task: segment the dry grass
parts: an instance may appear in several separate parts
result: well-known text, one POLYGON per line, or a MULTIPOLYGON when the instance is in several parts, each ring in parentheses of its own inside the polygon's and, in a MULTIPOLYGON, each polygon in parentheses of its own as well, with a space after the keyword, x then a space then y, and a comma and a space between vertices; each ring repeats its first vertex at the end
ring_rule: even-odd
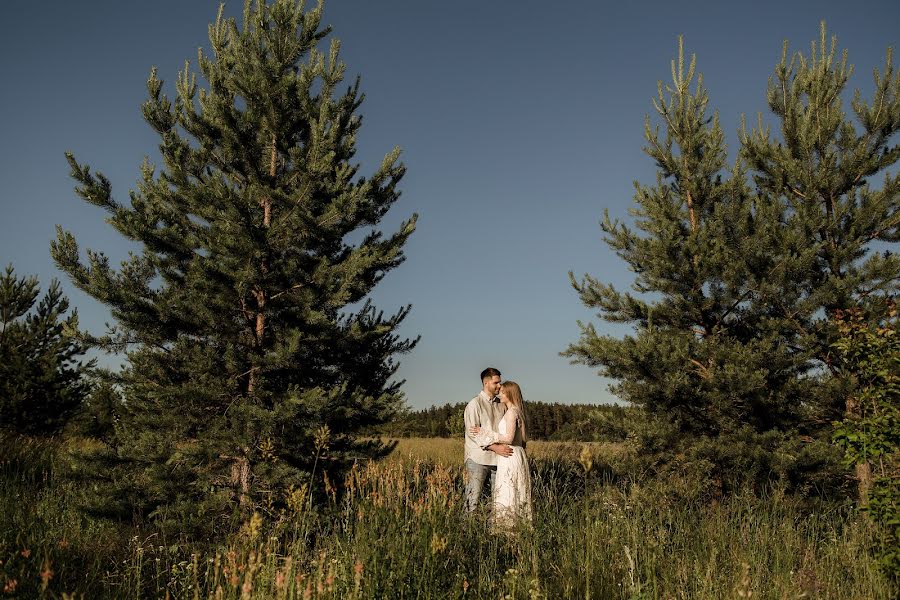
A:
POLYGON ((649 481, 627 485, 598 475, 598 463, 617 457, 622 448, 592 444, 593 469, 584 471, 583 444, 531 443, 535 513, 533 527, 508 535, 493 535, 483 515, 463 514, 462 442, 458 439, 401 439, 391 460, 357 465, 344 481, 344 491, 310 506, 305 493, 285 511, 271 517, 253 516, 238 533, 204 547, 162 538, 151 529, 134 531, 86 517, 74 506, 83 489, 47 469, 53 462, 40 448, 28 450, 30 468, 24 469, 20 460, 0 460, 0 597, 99 598, 295 599, 404 598, 619 599, 623 600, 751 598, 890 599, 898 592, 879 575, 867 552, 872 533, 853 508, 831 504, 811 507, 788 497, 735 496, 713 505, 699 500, 672 499, 649 481))

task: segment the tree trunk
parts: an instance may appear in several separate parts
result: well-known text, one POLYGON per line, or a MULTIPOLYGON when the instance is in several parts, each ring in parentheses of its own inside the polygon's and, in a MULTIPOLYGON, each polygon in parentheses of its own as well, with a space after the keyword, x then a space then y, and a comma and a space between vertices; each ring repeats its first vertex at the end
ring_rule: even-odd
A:
POLYGON ((686 201, 688 206, 690 223, 692 232, 696 234, 697 228, 697 221, 693 201, 692 193, 688 190, 686 193, 686 201))
POLYGON ((863 506, 867 505, 868 499, 868 494, 871 487, 872 479, 873 479, 871 463, 867 462, 855 464, 855 472, 857 481, 859 498, 860 502, 863 506))
MULTIPOLYGON (((259 287, 253 292, 256 302, 256 313, 254 334, 256 349, 261 352, 263 348, 266 322, 265 311, 267 296, 265 288, 259 287)), ((263 210, 263 228, 268 229, 271 224, 271 211, 272 207, 271 198, 266 196, 260 199, 260 205, 263 210)), ((278 159, 276 147, 277 138, 274 133, 272 136, 269 174, 273 181, 277 174, 277 163, 278 159)), ((252 393, 256 387, 258 366, 254 365, 249 374, 247 392, 252 393)), ((260 267, 260 273, 264 278, 268 271, 268 257, 262 259, 260 267)))
MULTIPOLYGON (((867 504, 868 493, 871 486, 872 478, 872 466, 867 460, 866 462, 855 464, 855 473, 857 484, 858 498, 862 505, 867 504)), ((852 395, 846 399, 845 408, 845 414, 846 418, 859 418, 861 413, 858 399, 852 395)))
POLYGON ((231 484, 235 491, 239 493, 239 500, 240 506, 245 507, 249 504, 249 487, 250 467, 249 460, 245 457, 234 457, 231 468, 231 484))

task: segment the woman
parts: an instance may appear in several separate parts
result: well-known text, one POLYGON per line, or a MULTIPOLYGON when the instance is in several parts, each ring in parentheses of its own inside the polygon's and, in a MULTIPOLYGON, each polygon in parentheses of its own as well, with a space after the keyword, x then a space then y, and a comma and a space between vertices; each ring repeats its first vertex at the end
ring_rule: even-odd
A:
POLYGON ((494 443, 502 443, 510 445, 514 451, 510 457, 498 456, 496 477, 493 494, 493 522, 500 528, 509 529, 520 519, 530 523, 532 519, 530 471, 525 449, 527 439, 524 401, 519 385, 512 381, 502 382, 499 394, 501 402, 506 406, 506 411, 498 426, 498 431, 481 433, 481 427, 472 427, 470 432, 479 437, 479 444, 485 446, 494 443))

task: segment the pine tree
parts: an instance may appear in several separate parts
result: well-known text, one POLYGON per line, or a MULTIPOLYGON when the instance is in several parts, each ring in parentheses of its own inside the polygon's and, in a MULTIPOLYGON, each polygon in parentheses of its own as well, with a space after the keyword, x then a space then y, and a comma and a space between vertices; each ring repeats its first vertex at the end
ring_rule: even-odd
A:
POLYGON ((397 185, 405 171, 395 148, 370 178, 361 177, 353 161, 362 99, 358 79, 342 93, 336 92, 345 74, 334 39, 326 56, 317 47, 331 30, 321 27, 323 3, 308 11, 296 0, 245 2, 242 26, 220 14, 208 30, 212 54, 198 53, 198 71, 208 85, 202 90, 188 64, 177 78, 175 100, 168 99, 155 69, 151 71, 143 117, 160 136, 161 170, 146 162, 128 204, 113 200, 109 180, 68 156, 80 198, 109 212, 107 220, 121 235, 143 246, 115 271, 103 253, 90 251, 83 263, 74 237, 60 228, 51 255, 77 286, 110 308, 116 325, 96 342, 108 350, 126 352, 128 363, 115 382, 125 399, 116 432, 118 468, 109 471, 107 512, 132 511, 183 531, 244 517, 250 511, 278 507, 291 486, 318 485, 308 478, 320 450, 327 449, 328 468, 338 471, 356 457, 380 456, 385 447, 353 435, 364 425, 386 421, 402 404, 401 382, 393 381, 397 357, 416 345, 395 334, 410 306, 386 317, 366 299, 373 287, 404 259, 402 248, 415 227, 415 215, 387 238, 376 227, 399 195, 397 185))
POLYGON ((677 62, 672 61, 672 86, 658 86, 659 98, 653 102, 666 130, 664 138, 648 118, 645 126, 646 152, 656 163, 659 170, 655 186, 636 184, 635 207, 631 212, 642 235, 607 215, 601 225, 607 242, 637 275, 633 288, 645 297, 624 293, 592 277, 572 281, 583 302, 607 321, 633 324, 637 332, 622 339, 598 334, 592 324, 582 324, 582 338, 564 353, 576 362, 600 368, 600 373, 620 381, 613 389, 619 397, 673 423, 682 432, 698 435, 720 435, 748 427, 757 432, 789 425, 797 420, 793 409, 803 388, 793 382, 804 369, 781 344, 780 330, 766 323, 766 314, 751 309, 752 289, 747 285, 750 273, 765 256, 770 214, 755 212, 740 160, 727 172, 727 153, 717 114, 709 117, 707 92, 699 75, 692 90, 697 61, 692 57, 686 73, 681 42, 677 62))
POLYGON ((828 383, 816 400, 807 402, 811 418, 826 424, 854 410, 840 399, 852 396, 841 373, 843 360, 833 347, 840 334, 834 314, 859 308, 873 319, 883 313, 900 280, 900 260, 889 246, 900 238, 900 177, 895 168, 900 158, 900 146, 890 144, 900 127, 900 73, 894 72, 890 48, 882 71, 874 70, 874 98, 867 104, 857 89, 850 105, 860 128, 845 114, 842 98, 853 70, 845 50, 838 60, 836 37, 828 42, 826 26, 822 22, 818 44, 813 41, 809 57, 797 52, 789 57, 787 41, 767 91, 768 105, 778 120, 780 136, 774 136, 761 122, 756 130, 741 132, 743 154, 752 170, 760 201, 770 206, 781 228, 770 253, 780 259, 756 287, 759 300, 769 306, 774 317, 784 323, 793 347, 805 354, 828 383), (869 184, 877 175, 885 177, 880 187, 869 184))
POLYGON ((832 345, 836 334, 829 315, 862 300, 875 311, 896 291, 898 263, 892 252, 873 253, 872 243, 897 240, 897 175, 887 175, 881 190, 870 189, 865 179, 896 164, 900 149, 887 145, 900 123, 899 84, 888 59, 884 77, 875 72, 876 100, 866 105, 857 94, 852 105, 865 130, 858 135, 841 110, 840 97, 850 73, 845 60, 836 63, 834 45, 826 52, 824 24, 820 43, 809 60, 798 54, 788 63, 786 49, 769 88, 769 104, 782 123, 783 142, 773 140, 768 129, 741 132, 742 151, 729 176, 725 172, 726 151, 716 116, 706 117, 708 99, 701 81, 690 91, 694 62, 684 77, 681 54, 671 85, 655 104, 667 132, 664 140, 647 124, 648 153, 660 167, 656 187, 637 185, 635 217, 642 236, 607 217, 602 225, 609 243, 637 274, 635 290, 651 297, 626 295, 589 276, 573 283, 585 304, 599 309, 602 319, 635 324, 636 334, 621 340, 597 334, 592 325, 583 325, 582 339, 565 353, 576 361, 593 366, 620 382, 615 389, 619 396, 673 426, 706 459, 726 470, 765 473, 781 469, 784 477, 797 480, 799 470, 821 470, 835 458, 826 443, 830 420, 840 415, 834 400, 849 397, 832 345), (742 444, 758 463, 752 466, 740 454, 727 451, 742 444), (801 446, 797 440, 822 442, 801 446), (757 189, 748 187, 750 173, 757 189))
POLYGON ((51 435, 57 433, 81 406, 89 389, 87 372, 92 363, 79 361, 87 348, 79 339, 77 310, 66 316, 70 303, 62 293, 59 283, 53 279, 44 297, 37 303, 40 291, 38 281, 32 277, 18 277, 10 264, 0 276, 0 429, 31 435, 51 435))

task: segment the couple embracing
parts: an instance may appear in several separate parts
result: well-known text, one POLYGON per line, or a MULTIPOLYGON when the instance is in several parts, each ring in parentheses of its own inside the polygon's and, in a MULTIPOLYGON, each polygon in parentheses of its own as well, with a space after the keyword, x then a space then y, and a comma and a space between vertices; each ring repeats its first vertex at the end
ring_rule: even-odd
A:
POLYGON ((496 368, 487 368, 481 373, 482 391, 466 405, 464 416, 465 426, 465 465, 468 475, 466 487, 466 508, 468 512, 474 511, 481 499, 488 479, 491 491, 491 518, 498 528, 511 529, 519 520, 530 524, 532 517, 531 494, 531 481, 528 462, 525 449, 527 438, 524 400, 519 385, 512 381, 501 382, 501 374, 496 368))

